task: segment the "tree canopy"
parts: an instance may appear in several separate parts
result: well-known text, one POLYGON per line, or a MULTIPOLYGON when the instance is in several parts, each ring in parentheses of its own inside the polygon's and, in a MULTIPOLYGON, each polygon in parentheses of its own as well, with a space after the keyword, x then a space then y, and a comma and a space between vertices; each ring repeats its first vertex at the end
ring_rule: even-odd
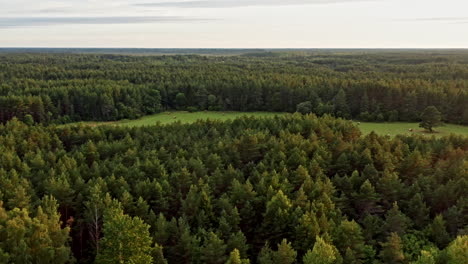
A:
POLYGON ((443 137, 364 135, 348 118, 377 121, 394 120, 416 121, 422 116, 433 127, 441 120, 464 124, 468 122, 467 102, 468 56, 460 51, 436 52, 430 55, 414 51, 371 51, 329 52, 318 51, 302 54, 293 52, 221 56, 144 56, 81 54, 0 54, 0 263, 180 263, 247 264, 355 263, 360 264, 408 263, 462 264, 467 260, 467 179, 468 137, 452 135, 443 137), (166 109, 195 110, 226 110, 302 112, 266 118, 246 116, 228 121, 200 120, 191 124, 174 123, 167 125, 157 124, 141 127, 61 125, 76 120, 115 120, 159 112, 166 109))
POLYGON ((422 121, 421 122, 419 126, 423 128, 424 128, 430 132, 433 132, 433 128, 442 125, 442 116, 441 114, 435 106, 428 106, 423 112, 421 116, 422 121))
POLYGON ((36 259, 52 259, 57 263, 67 263, 75 259, 79 263, 116 263, 120 262, 147 263, 284 263, 408 263, 426 259, 459 261, 459 252, 463 252, 466 219, 462 216, 466 198, 466 172, 464 163, 468 144, 466 137, 454 136, 430 139, 416 136, 383 137, 372 133, 364 137, 351 122, 327 116, 296 114, 270 118, 244 117, 223 122, 206 120, 190 124, 179 123, 133 128, 106 126, 49 126, 25 124, 15 118, 0 127, 0 196, 3 203, 0 213, 0 256, 7 263, 36 263, 36 259))

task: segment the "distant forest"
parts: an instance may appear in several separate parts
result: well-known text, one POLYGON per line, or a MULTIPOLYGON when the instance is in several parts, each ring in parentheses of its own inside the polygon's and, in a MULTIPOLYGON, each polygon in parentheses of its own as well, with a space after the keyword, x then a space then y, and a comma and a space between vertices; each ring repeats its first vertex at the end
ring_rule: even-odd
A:
MULTIPOLYGON (((131 119, 165 110, 269 111, 284 112, 312 112, 320 116, 326 114, 349 119, 357 119, 365 121, 419 121, 421 112, 428 106, 434 106, 442 113, 445 122, 468 125, 468 52, 461 50, 392 50, 316 50, 280 51, 270 50, 115 50, 129 55, 72 54, 81 50, 26 50, 4 49, 0 53, 0 122, 4 123, 14 117, 23 120, 28 114, 38 123, 65 123, 73 121, 90 120, 108 121, 122 119, 131 119), (169 53, 174 52, 200 53, 206 55, 174 55, 146 56, 147 52, 169 53), (52 53, 19 53, 19 51, 46 51, 52 53)), ((87 52, 106 51, 98 49, 87 52)))

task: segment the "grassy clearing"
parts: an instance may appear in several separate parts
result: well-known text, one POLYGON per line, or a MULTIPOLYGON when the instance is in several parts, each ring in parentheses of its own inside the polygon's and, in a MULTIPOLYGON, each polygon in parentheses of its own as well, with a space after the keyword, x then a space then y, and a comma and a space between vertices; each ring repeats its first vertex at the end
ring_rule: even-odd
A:
MULTIPOLYGON (((285 113, 263 112, 212 112, 208 111, 191 113, 187 112, 180 111, 176 112, 165 112, 148 116, 135 120, 124 120, 113 122, 82 122, 82 124, 93 126, 107 125, 126 126, 132 127, 139 126, 146 126, 153 125, 159 122, 162 124, 167 124, 179 121, 183 123, 192 123, 200 119, 204 120, 208 119, 225 121, 223 120, 234 119, 243 116, 268 117, 273 117, 279 115, 285 115, 285 113)), ((361 130, 363 134, 368 134, 373 131, 381 135, 388 135, 392 136, 401 135, 424 135, 431 136, 433 135, 438 137, 448 135, 451 133, 468 136, 468 126, 464 126, 448 124, 442 127, 435 128, 436 133, 428 133, 419 127, 418 123, 395 122, 391 123, 354 122, 361 130), (408 130, 413 128, 413 133, 408 130)))
POLYGON ((167 124, 179 121, 183 123, 192 123, 198 120, 204 120, 208 119, 225 121, 223 120, 234 119, 243 116, 266 117, 272 117, 280 115, 284 115, 284 113, 264 112, 213 112, 207 111, 190 113, 190 112, 179 111, 177 112, 165 112, 153 115, 148 116, 135 120, 124 120, 113 122, 82 122, 80 123, 92 126, 105 125, 113 125, 134 127, 137 126, 142 126, 155 125, 158 121, 162 124, 167 124))
POLYGON ((378 134, 383 135, 388 135, 392 136, 401 135, 417 135, 434 136, 439 137, 448 135, 452 133, 461 135, 468 136, 468 126, 455 125, 451 124, 447 124, 444 126, 435 128, 435 133, 428 133, 423 129, 419 127, 419 123, 394 122, 390 123, 354 122, 359 127, 363 134, 368 134, 373 131, 378 134), (409 131, 411 128, 413 131, 409 131))

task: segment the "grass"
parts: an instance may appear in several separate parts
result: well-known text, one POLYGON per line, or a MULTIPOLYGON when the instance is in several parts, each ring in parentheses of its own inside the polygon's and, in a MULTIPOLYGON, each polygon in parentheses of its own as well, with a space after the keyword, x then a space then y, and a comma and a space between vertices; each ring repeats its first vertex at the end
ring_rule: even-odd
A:
POLYGON ((183 111, 179 111, 177 112, 165 112, 153 115, 143 117, 139 119, 133 120, 124 120, 113 122, 80 122, 83 124, 92 126, 105 125, 130 126, 128 127, 155 125, 158 121, 162 124, 167 124, 179 121, 182 123, 192 123, 198 120, 204 120, 208 119, 225 121, 223 120, 234 119, 243 116, 266 117, 272 117, 280 115, 284 115, 284 113, 264 112, 213 112, 209 111, 197 112, 192 113, 183 111))
MULTIPOLYGON (((167 124, 179 121, 183 123, 192 123, 200 119, 204 120, 208 119, 224 121, 222 120, 234 119, 243 116, 268 117, 273 117, 279 115, 285 115, 285 113, 263 112, 215 112, 207 111, 191 113, 182 111, 175 112, 165 112, 148 116, 134 120, 124 120, 112 122, 80 122, 83 124, 93 126, 106 125, 127 126, 132 127, 153 125, 159 122, 162 124, 167 124)), ((419 127, 418 123, 395 122, 389 123, 358 122, 354 122, 361 130, 363 134, 368 134, 373 131, 381 135, 388 135, 392 136, 401 135, 417 135, 436 136, 438 137, 448 135, 451 133, 468 136, 468 126, 448 124, 444 126, 435 128, 435 133, 428 133, 419 127), (413 128, 413 132, 408 131, 413 128)))
POLYGON ((360 129, 363 134, 368 134, 373 131, 378 134, 383 135, 388 135, 392 136, 401 135, 417 135, 434 136, 439 137, 448 135, 452 133, 461 135, 468 136, 468 126, 455 125, 451 124, 446 124, 443 126, 434 128, 435 133, 428 133, 423 129, 419 127, 419 123, 394 122, 390 123, 357 122, 356 122, 354 122, 360 129), (414 130, 411 133, 410 129, 414 130))

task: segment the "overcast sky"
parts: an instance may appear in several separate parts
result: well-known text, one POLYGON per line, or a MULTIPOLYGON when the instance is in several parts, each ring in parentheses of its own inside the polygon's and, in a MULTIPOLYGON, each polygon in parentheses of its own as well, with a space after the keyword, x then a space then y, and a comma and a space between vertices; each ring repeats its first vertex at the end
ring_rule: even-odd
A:
POLYGON ((127 47, 150 48, 468 48, 468 0, 199 0, 34 0, 0 0, 0 47, 127 47))

